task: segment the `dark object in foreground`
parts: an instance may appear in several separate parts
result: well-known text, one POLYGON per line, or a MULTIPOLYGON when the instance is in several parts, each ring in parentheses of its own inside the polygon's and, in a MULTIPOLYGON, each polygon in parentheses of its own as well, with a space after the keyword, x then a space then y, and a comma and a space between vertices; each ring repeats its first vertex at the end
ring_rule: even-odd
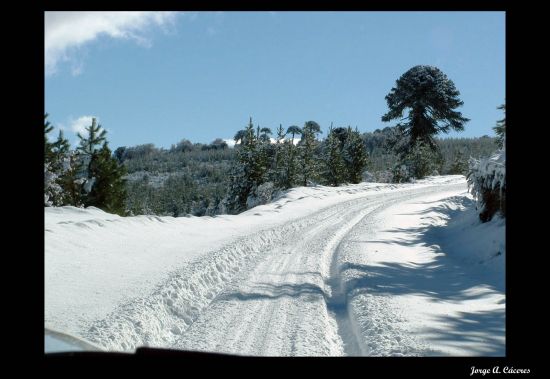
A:
POLYGON ((134 353, 120 352, 88 351, 79 351, 47 353, 46 354, 47 359, 54 358, 52 359, 69 357, 89 359, 90 358, 109 359, 113 358, 117 359, 131 359, 134 357, 171 357, 200 359, 207 358, 205 359, 219 358, 223 359, 228 358, 247 358, 244 356, 216 353, 181 350, 140 347, 134 353))

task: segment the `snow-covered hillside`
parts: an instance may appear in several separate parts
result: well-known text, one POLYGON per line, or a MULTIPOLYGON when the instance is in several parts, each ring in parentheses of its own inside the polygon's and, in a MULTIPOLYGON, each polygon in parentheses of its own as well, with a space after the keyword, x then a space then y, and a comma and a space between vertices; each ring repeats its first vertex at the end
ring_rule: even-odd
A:
POLYGON ((463 175, 426 178, 414 184, 382 184, 364 183, 335 188, 322 186, 292 189, 273 203, 256 207, 236 216, 172 218, 151 216, 121 217, 93 208, 45 208, 45 326, 78 336, 106 349, 130 351, 141 345, 260 355, 504 355, 504 221, 499 219, 481 225, 471 208, 472 202, 463 175))

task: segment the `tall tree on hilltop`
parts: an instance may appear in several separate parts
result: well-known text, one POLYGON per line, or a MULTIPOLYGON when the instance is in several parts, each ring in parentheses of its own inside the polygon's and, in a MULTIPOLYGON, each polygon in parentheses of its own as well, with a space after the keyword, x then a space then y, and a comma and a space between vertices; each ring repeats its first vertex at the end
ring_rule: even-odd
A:
POLYGON ((433 150, 438 150, 434 139, 435 135, 441 132, 447 133, 451 130, 460 131, 464 130, 464 124, 470 120, 454 109, 464 105, 459 98, 460 94, 451 80, 441 71, 437 67, 418 65, 408 70, 396 81, 396 85, 385 98, 390 110, 382 117, 382 121, 387 122, 397 119, 408 121, 398 125, 407 139, 407 143, 402 144, 400 153, 408 153, 420 140, 433 150), (407 110, 408 114, 404 118, 402 117, 407 110))

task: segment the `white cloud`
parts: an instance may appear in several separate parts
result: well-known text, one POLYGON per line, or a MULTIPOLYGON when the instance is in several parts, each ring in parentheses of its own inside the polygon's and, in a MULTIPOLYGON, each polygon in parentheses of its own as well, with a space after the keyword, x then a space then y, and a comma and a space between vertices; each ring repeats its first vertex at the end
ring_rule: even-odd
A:
POLYGON ((69 127, 68 129, 75 134, 79 133, 84 136, 85 136, 87 132, 85 128, 91 126, 92 124, 92 118, 96 117, 96 121, 99 125, 99 118, 95 116, 82 116, 78 118, 70 120, 69 127))
MULTIPOLYGON (((114 38, 131 39, 143 46, 150 46, 151 42, 143 34, 145 28, 154 25, 162 27, 173 22, 176 12, 45 12, 45 63, 46 75, 52 75, 56 70, 56 66, 60 60, 71 60, 71 53, 79 47, 96 39, 101 35, 108 36, 114 38)), ((73 64, 73 74, 79 74, 82 70, 82 63, 73 64)))
POLYGON ((232 139, 224 139, 224 140, 227 144, 230 147, 234 147, 235 143, 236 142, 232 139))

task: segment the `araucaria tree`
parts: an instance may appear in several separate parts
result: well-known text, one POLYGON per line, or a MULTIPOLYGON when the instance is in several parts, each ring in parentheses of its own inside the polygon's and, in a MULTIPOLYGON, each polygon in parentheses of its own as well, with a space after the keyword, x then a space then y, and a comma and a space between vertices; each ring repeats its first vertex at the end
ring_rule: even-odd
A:
POLYGON ((396 85, 385 98, 390 110, 382 117, 382 121, 387 122, 397 119, 404 122, 397 125, 405 140, 398 144, 397 153, 402 157, 409 154, 418 146, 427 145, 434 153, 438 148, 434 138, 440 132, 447 133, 452 130, 459 131, 464 130, 464 124, 470 120, 466 118, 456 109, 464 104, 459 98, 460 94, 451 80, 438 68, 431 66, 420 65, 412 68, 406 72, 396 81, 396 85))

